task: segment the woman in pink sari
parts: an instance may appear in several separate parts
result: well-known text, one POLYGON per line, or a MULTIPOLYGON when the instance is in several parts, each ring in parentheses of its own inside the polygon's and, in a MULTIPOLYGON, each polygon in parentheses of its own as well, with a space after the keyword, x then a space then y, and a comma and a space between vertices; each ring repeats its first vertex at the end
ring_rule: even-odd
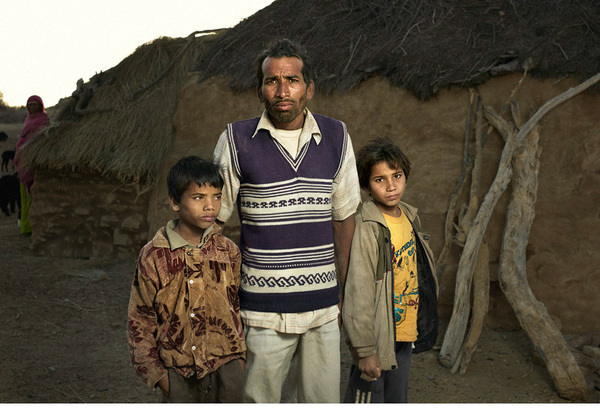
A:
POLYGON ((49 124, 49 119, 46 113, 42 99, 35 95, 28 98, 27 105, 28 116, 25 122, 19 139, 17 142, 15 151, 14 164, 17 169, 20 181, 21 195, 21 206, 20 225, 21 233, 25 235, 31 234, 32 230, 29 219, 29 211, 32 199, 31 189, 34 181, 34 168, 21 163, 22 151, 27 145, 35 140, 40 130, 49 124))

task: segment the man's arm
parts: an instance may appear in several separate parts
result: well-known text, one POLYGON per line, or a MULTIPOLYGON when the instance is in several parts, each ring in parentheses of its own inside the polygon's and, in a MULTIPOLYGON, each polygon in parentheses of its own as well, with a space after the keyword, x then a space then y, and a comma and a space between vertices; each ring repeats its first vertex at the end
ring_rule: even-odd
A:
POLYGON ((223 178, 224 182, 221 199, 222 206, 216 222, 222 227, 232 215, 240 184, 232 159, 231 148, 230 148, 226 129, 220 136, 214 149, 213 158, 214 162, 219 166, 220 172, 223 178))
POLYGON ((339 273, 338 278, 340 285, 340 308, 343 298, 343 291, 348 269, 348 265, 350 254, 350 250, 354 233, 355 223, 354 215, 351 215, 342 221, 333 221, 333 230, 336 262, 339 273))

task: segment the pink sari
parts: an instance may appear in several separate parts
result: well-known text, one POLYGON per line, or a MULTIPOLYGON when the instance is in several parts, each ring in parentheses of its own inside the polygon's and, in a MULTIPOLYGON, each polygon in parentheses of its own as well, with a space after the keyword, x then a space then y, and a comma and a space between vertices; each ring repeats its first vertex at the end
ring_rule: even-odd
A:
POLYGON ((38 113, 32 114, 30 112, 25 122, 19 139, 17 142, 15 151, 14 164, 18 172, 20 182, 24 184, 28 192, 31 192, 31 187, 34 181, 34 171, 33 167, 26 166, 21 164, 22 149, 37 138, 37 134, 41 129, 49 124, 49 119, 46 113, 42 99, 38 96, 34 95, 28 99, 27 104, 34 102, 40 103, 42 107, 42 111, 38 113))

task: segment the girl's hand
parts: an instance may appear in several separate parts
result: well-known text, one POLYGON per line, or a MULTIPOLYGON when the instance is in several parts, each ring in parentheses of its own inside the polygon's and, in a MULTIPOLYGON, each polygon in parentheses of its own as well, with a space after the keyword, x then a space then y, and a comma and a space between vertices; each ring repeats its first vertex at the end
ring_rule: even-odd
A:
POLYGON ((361 358, 358 363, 358 368, 362 374, 362 375, 367 376, 370 380, 366 381, 373 381, 378 379, 381 375, 381 367, 379 359, 376 354, 367 357, 361 358))

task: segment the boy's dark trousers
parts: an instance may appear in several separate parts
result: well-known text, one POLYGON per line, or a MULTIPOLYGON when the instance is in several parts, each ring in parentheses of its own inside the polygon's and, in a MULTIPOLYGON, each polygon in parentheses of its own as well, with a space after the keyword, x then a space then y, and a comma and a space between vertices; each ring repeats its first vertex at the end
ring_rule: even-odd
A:
POLYGON ((398 366, 395 370, 382 371, 381 376, 378 380, 370 382, 361 378, 361 373, 356 365, 352 365, 349 383, 344 398, 344 403, 407 403, 408 387, 408 379, 412 353, 412 342, 396 342, 395 349, 395 353, 398 366))
POLYGON ((170 368, 168 370, 169 384, 169 395, 168 397, 163 394, 163 403, 241 403, 245 376, 240 359, 235 359, 221 366, 215 371, 200 379, 195 377, 187 378, 180 375, 174 370, 170 368))

